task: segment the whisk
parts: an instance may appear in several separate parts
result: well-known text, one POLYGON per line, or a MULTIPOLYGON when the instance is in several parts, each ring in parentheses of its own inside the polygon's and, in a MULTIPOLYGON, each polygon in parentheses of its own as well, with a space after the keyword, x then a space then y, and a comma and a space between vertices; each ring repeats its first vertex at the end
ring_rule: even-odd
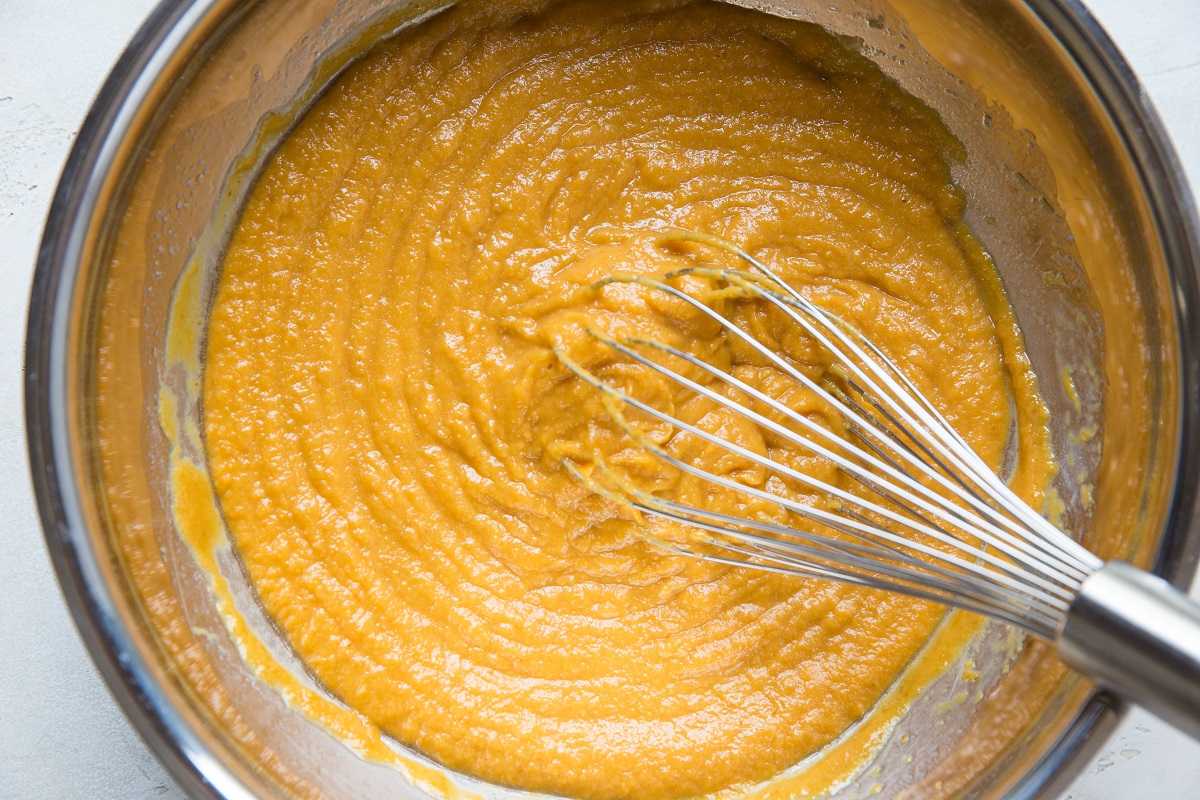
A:
POLYGON ((591 471, 566 458, 562 464, 591 489, 642 513, 682 523, 698 534, 682 542, 655 542, 673 551, 715 562, 895 591, 987 615, 1055 644, 1064 662, 1200 740, 1200 607, 1161 579, 1120 561, 1103 562, 1028 506, 977 454, 884 352, 839 318, 804 297, 758 260, 726 240, 684 231, 662 237, 716 248, 738 257, 747 268, 686 267, 658 279, 616 274, 595 284, 634 283, 686 303, 817 398, 843 419, 845 436, 797 412, 761 388, 686 351, 644 336, 615 337, 593 327, 588 333, 617 354, 675 382, 791 445, 831 461, 860 491, 826 482, 682 419, 601 380, 559 347, 554 353, 567 368, 602 393, 610 415, 633 440, 679 471, 782 511, 783 522, 734 515, 691 505, 643 490, 597 457, 591 471), (668 281, 687 275, 715 282, 741 297, 771 305, 831 356, 837 380, 817 382, 714 307, 668 281), (629 421, 625 409, 635 410, 803 487, 824 502, 803 502, 763 486, 752 486, 672 454, 629 421))

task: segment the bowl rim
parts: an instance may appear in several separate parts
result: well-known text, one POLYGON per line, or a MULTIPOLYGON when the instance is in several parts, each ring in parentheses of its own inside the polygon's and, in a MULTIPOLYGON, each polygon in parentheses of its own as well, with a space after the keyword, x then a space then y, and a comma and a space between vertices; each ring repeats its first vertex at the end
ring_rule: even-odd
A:
MULTIPOLYGON (((238 5, 237 0, 162 0, 144 21, 100 88, 67 158, 51 204, 37 258, 30 299, 25 346, 24 408, 32 483, 49 554, 73 620, 109 689, 152 752, 190 796, 205 798, 254 798, 271 791, 271 782, 204 734, 198 715, 183 713, 149 656, 117 612, 122 599, 99 579, 102 556, 88 536, 68 433, 71 413, 65 392, 71 331, 68 322, 78 285, 86 237, 120 143, 127 137, 159 71, 197 35, 238 5)), ((1200 459, 1185 457, 1200 451, 1200 230, 1195 202, 1170 139, 1147 94, 1112 40, 1079 0, 1018 0, 1056 37, 1106 108, 1145 192, 1170 275, 1179 336, 1180 427, 1175 478, 1163 539, 1152 570, 1186 592, 1200 558, 1200 459)), ((1097 691, 1048 750, 1006 793, 1010 800, 1051 796, 1066 786, 1115 726, 1126 705, 1105 691, 1097 691)))

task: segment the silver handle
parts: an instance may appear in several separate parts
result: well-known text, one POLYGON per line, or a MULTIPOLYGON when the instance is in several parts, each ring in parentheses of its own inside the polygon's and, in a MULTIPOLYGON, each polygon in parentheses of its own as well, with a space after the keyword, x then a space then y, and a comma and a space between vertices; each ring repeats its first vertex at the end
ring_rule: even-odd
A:
POLYGON ((1070 609, 1056 644, 1064 662, 1200 741, 1200 606, 1160 578, 1122 562, 1110 562, 1085 580, 1070 609))

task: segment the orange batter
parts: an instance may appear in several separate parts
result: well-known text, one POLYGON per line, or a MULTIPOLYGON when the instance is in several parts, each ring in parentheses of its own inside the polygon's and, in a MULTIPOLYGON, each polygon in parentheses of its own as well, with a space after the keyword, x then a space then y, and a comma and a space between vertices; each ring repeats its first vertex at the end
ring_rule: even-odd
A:
MULTIPOLYGON (((948 170, 960 148, 931 111, 887 81, 872 63, 820 28, 713 3, 465 3, 378 47, 344 75, 283 143, 253 190, 230 244, 209 325, 203 401, 210 467, 225 520, 264 606, 320 681, 390 734, 451 767, 503 785, 586 798, 685 798, 765 781, 840 735, 878 700, 932 632, 942 609, 894 595, 716 566, 665 554, 643 540, 637 525, 575 481, 558 463, 560 454, 597 446, 654 477, 609 422, 597 395, 554 360, 556 343, 591 365, 603 358, 581 328, 599 319, 613 332, 697 333, 694 320, 632 288, 587 292, 590 282, 618 270, 655 274, 691 262, 689 255, 655 245, 654 232, 681 228, 710 232, 739 243, 885 347, 989 462, 998 466, 1015 437, 1015 488, 1037 506, 1050 471, 1042 405, 991 264, 961 221, 962 201, 948 170)), ((709 411, 635 371, 622 376, 633 389, 701 420, 709 411)), ((823 368, 814 353, 792 352, 808 368, 823 368)), ((829 466, 809 458, 804 467, 837 478, 829 466)))

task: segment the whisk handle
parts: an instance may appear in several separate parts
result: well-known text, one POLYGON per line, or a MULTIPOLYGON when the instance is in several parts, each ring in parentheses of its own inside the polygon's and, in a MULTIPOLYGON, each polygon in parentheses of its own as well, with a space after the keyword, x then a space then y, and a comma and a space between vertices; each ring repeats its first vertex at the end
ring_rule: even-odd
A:
POLYGON ((1200 606, 1160 578, 1122 562, 1110 562, 1086 579, 1069 611, 1057 644, 1064 662, 1200 741, 1200 606))

